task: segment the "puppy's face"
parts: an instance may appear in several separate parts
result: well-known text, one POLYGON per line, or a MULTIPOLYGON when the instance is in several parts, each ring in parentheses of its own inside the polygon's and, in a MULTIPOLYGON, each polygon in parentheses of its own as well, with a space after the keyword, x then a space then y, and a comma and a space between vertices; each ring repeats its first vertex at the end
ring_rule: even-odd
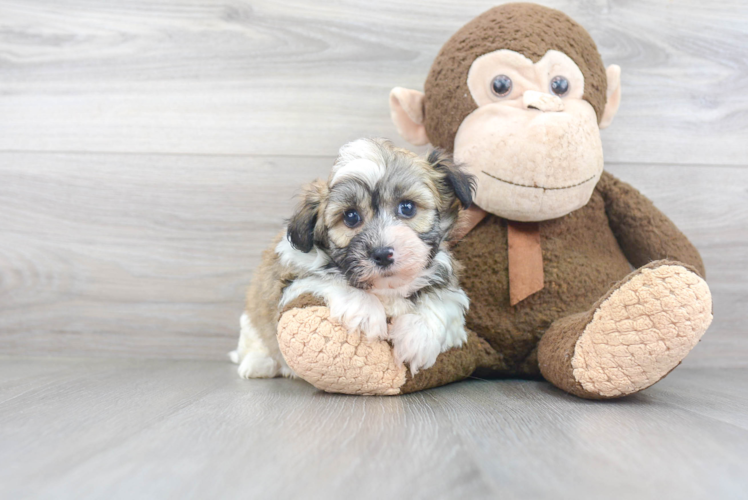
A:
POLYGON ((289 224, 288 237, 295 248, 307 252, 315 245, 329 255, 333 266, 345 275, 352 286, 368 289, 398 289, 413 281, 428 265, 441 244, 454 226, 461 205, 470 206, 473 186, 471 177, 465 174, 445 155, 435 151, 426 159, 382 141, 358 140, 343 147, 327 183, 316 182, 309 187, 301 207, 289 224))

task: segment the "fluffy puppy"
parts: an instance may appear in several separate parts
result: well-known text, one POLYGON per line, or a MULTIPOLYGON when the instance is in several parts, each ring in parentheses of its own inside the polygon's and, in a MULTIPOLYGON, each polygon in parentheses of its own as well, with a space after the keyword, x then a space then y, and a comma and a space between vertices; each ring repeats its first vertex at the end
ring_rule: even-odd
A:
POLYGON ((468 298, 458 285, 457 266, 446 246, 461 209, 470 206, 474 189, 474 179, 453 163, 450 157, 438 151, 432 152, 426 159, 383 140, 360 139, 342 147, 327 182, 317 180, 305 188, 302 202, 283 232, 266 252, 249 288, 246 312, 242 315, 239 345, 230 355, 244 379, 293 375, 280 353, 276 338, 277 325, 282 307, 306 293, 325 300, 333 318, 352 331, 358 330, 371 339, 386 339, 392 343, 396 359, 408 365, 413 374, 432 365, 440 353, 464 343, 467 337, 464 317, 468 307, 468 298))

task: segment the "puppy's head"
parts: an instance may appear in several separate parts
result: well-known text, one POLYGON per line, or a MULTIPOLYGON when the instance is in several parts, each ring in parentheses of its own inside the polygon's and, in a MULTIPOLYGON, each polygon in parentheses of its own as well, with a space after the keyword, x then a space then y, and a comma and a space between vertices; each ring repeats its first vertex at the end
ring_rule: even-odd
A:
POLYGON ((317 181, 306 188, 303 201, 288 225, 288 238, 296 249, 307 253, 315 246, 329 255, 332 264, 346 276, 350 284, 359 288, 398 289, 410 283, 426 268, 444 240, 449 237, 461 208, 470 207, 474 190, 474 179, 455 165, 449 156, 439 151, 434 151, 425 159, 409 151, 397 148, 388 141, 361 139, 345 145, 341 150, 327 183, 317 181))

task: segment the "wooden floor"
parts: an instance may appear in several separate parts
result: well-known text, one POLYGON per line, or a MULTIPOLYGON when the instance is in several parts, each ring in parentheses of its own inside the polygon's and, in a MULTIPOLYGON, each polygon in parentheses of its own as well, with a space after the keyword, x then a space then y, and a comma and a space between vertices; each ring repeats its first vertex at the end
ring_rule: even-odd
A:
POLYGON ((748 369, 680 369, 651 389, 620 401, 592 402, 576 399, 542 382, 473 380, 403 397, 353 397, 320 393, 304 382, 281 379, 248 381, 239 379, 230 363, 213 361, 38 359, 0 358, 0 498, 195 498, 418 499, 453 498, 594 499, 745 498, 748 493, 748 369))

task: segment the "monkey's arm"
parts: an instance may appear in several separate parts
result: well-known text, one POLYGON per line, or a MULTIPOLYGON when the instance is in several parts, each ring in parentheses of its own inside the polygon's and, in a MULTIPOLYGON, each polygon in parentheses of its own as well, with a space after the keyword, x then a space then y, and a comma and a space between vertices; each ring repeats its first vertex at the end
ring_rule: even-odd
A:
POLYGON ((657 209, 651 201, 630 185, 619 180, 607 172, 603 172, 602 176, 596 188, 603 195, 610 227, 629 262, 638 268, 656 260, 671 259, 692 266, 704 278, 705 270, 701 256, 695 247, 667 216, 657 209))
POLYGON ((290 368, 299 376, 319 389, 336 393, 376 395, 395 395, 413 392, 443 385, 466 378, 480 365, 490 366, 497 355, 486 342, 469 331, 467 343, 440 354, 434 366, 420 371, 414 378, 406 368, 396 362, 391 345, 385 341, 368 341, 357 333, 348 333, 342 325, 330 318, 329 310, 322 301, 310 296, 302 296, 282 310, 277 332, 280 349, 290 368))

